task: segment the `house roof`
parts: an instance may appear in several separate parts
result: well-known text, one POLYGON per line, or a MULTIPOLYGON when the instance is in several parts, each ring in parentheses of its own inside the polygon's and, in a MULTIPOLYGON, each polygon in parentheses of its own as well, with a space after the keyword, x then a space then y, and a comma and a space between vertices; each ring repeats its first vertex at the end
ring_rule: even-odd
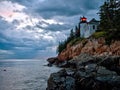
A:
POLYGON ((89 21, 89 23, 94 22, 100 22, 94 18, 93 19, 89 21))
POLYGON ((90 20, 89 23, 98 23, 99 21, 94 18, 90 20))

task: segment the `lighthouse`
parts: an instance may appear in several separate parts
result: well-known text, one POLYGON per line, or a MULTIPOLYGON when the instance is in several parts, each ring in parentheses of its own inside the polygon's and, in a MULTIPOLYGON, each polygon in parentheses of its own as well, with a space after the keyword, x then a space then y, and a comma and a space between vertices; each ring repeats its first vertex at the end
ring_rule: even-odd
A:
POLYGON ((88 27, 87 18, 83 16, 83 17, 80 18, 80 36, 86 38, 90 35, 87 34, 89 34, 88 30, 89 28, 88 27))
POLYGON ((83 38, 88 38, 89 37, 96 31, 99 24, 99 21, 98 21, 94 18, 88 22, 87 23, 87 18, 83 16, 83 17, 80 18, 80 36, 83 38))

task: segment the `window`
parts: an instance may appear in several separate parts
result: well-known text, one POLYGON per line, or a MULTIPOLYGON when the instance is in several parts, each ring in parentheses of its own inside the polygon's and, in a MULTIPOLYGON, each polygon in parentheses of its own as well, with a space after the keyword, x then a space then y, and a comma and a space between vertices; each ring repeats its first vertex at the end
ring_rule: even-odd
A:
POLYGON ((95 25, 93 25, 93 29, 95 29, 95 25))

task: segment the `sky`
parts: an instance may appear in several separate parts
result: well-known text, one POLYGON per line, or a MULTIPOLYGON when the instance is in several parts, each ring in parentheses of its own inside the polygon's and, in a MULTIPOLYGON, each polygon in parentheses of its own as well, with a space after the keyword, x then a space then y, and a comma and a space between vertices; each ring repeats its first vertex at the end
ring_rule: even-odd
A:
POLYGON ((84 16, 88 18, 88 20, 95 18, 99 20, 99 16, 97 13, 99 12, 99 8, 102 4, 104 0, 0 0, 0 59, 8 59, 15 58, 13 59, 32 58, 38 58, 45 59, 49 57, 55 56, 57 55, 56 50, 57 46, 59 42, 65 40, 69 34, 70 30, 76 26, 79 22, 81 16, 84 16))

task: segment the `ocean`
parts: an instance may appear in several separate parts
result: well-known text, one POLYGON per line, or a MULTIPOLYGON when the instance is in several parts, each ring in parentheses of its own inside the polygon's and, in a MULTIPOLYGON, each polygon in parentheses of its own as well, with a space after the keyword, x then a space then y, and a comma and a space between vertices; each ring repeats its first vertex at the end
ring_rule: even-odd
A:
POLYGON ((47 62, 46 60, 29 59, 11 59, 7 60, 0 60, 0 90, 46 90, 47 85, 47 81, 51 73, 56 72, 60 69, 56 67, 55 66, 51 67, 46 66, 47 62))

